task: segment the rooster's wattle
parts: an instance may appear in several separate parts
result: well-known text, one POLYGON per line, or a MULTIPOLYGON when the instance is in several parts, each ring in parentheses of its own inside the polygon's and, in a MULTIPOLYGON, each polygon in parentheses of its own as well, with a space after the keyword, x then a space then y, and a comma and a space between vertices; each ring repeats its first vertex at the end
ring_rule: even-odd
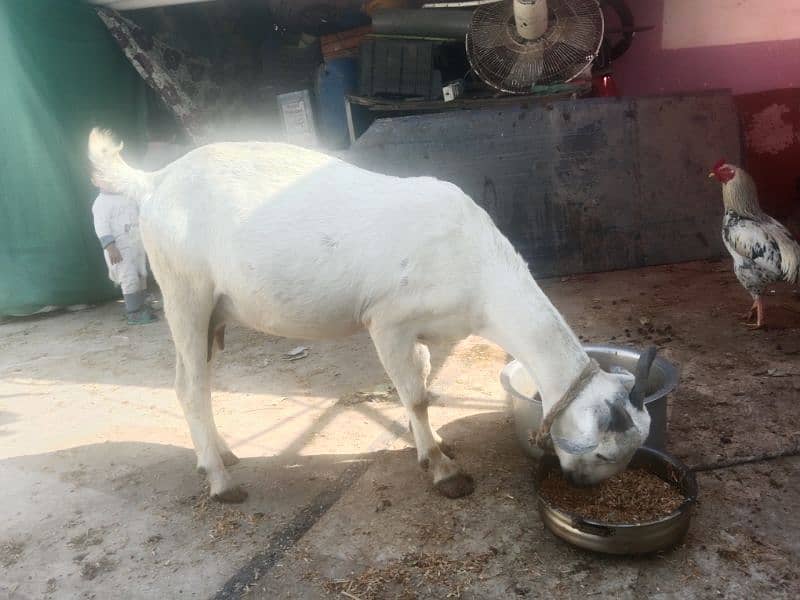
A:
POLYGON ((717 179, 722 185, 725 212, 722 229, 723 241, 734 262, 734 271, 739 282, 752 296, 755 301, 745 317, 750 322, 755 314, 756 322, 750 326, 761 328, 764 324, 764 306, 762 295, 768 285, 782 280, 796 284, 800 278, 800 247, 785 227, 760 209, 755 182, 750 175, 740 168, 721 160, 714 167, 708 175, 717 179))

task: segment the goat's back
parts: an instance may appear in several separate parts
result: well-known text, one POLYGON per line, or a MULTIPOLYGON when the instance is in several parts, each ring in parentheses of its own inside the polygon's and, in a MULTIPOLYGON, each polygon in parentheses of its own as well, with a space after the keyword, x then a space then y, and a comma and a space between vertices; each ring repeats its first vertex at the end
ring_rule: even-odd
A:
POLYGON ((142 235, 155 270, 181 272, 182 278, 212 282, 215 294, 236 299, 236 316, 253 326, 279 334, 312 337, 325 321, 358 324, 380 309, 383 299, 392 298, 392 311, 415 313, 430 305, 429 311, 454 310, 454 305, 469 302, 480 279, 479 272, 497 233, 487 215, 454 185, 431 178, 399 178, 374 173, 314 151, 284 144, 266 143, 222 143, 196 149, 156 174, 151 196, 141 203, 142 235))

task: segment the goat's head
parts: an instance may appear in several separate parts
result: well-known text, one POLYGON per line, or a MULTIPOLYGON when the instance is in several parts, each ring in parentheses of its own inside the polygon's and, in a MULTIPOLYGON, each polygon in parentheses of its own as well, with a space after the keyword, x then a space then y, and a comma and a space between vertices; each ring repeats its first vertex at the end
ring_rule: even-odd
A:
POLYGON ((656 353, 656 348, 649 348, 640 356, 633 379, 628 375, 598 371, 587 383, 574 400, 553 423, 551 431, 554 447, 566 478, 577 485, 590 485, 601 481, 625 469, 637 448, 643 444, 649 432, 650 417, 644 405, 649 372, 656 353))

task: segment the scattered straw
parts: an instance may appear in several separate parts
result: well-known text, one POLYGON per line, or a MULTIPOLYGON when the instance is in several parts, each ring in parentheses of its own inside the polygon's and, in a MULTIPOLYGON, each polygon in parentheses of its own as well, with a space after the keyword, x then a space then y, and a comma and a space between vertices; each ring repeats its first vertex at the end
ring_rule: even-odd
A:
POLYGON ((252 532, 266 516, 263 512, 248 513, 210 499, 207 490, 198 497, 193 498, 194 502, 192 509, 195 520, 205 522, 209 527, 209 536, 213 542, 230 536, 245 528, 248 533, 252 532))
POLYGON ((452 559, 440 554, 429 554, 421 552, 407 554, 399 560, 391 562, 381 567, 372 568, 348 578, 323 581, 322 585, 326 591, 343 595, 353 600, 377 600, 389 597, 404 599, 410 599, 420 597, 461 598, 463 593, 478 579, 492 553, 474 555, 468 552, 462 559, 452 559))

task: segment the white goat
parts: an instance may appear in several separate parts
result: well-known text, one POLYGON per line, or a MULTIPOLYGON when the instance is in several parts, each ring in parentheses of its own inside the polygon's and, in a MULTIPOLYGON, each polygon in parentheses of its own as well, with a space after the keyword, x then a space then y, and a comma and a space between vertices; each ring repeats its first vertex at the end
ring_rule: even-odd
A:
POLYGON ((373 173, 312 150, 277 143, 220 143, 198 148, 158 172, 146 173, 127 166, 109 132, 94 130, 89 137, 89 156, 97 179, 139 201, 142 238, 154 273, 163 292, 165 310, 176 349, 176 391, 189 426, 200 468, 208 476, 212 498, 230 502, 242 501, 247 494, 233 483, 225 467, 238 461, 218 432, 212 414, 209 363, 215 338, 221 344, 224 323, 236 321, 257 330, 291 338, 320 339, 367 330, 405 408, 411 425, 420 464, 431 469, 435 487, 448 498, 470 494, 474 482, 442 448, 440 438, 429 426, 426 385, 430 369, 429 352, 423 342, 436 339, 457 340, 474 333, 497 343, 525 365, 538 385, 546 413, 572 388, 574 399, 552 423, 552 437, 563 469, 575 482, 594 483, 623 469, 647 435, 650 421, 640 397, 632 403, 623 378, 598 370, 580 380, 590 361, 573 332, 534 281, 526 265, 484 211, 454 185, 431 178, 400 178, 373 173))

